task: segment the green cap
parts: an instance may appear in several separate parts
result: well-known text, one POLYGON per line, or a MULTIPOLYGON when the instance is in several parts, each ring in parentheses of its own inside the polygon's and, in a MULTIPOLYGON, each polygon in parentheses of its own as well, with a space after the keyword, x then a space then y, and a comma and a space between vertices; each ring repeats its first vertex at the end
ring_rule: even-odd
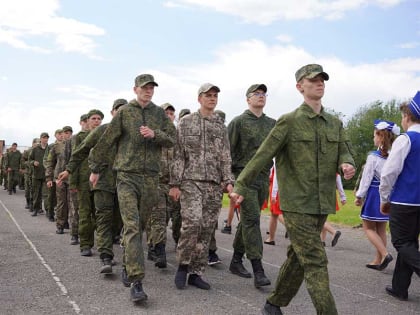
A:
POLYGON ((99 110, 97 109, 93 109, 89 111, 87 115, 88 119, 89 118, 94 115, 99 115, 101 118, 102 119, 104 118, 104 114, 99 110))
POLYGON ((171 104, 169 103, 165 103, 160 106, 165 110, 169 109, 175 111, 175 107, 171 104))
POLYGON ((158 85, 155 81, 153 76, 149 74, 141 74, 135 78, 135 86, 140 87, 142 87, 149 83, 153 83, 155 86, 159 86, 158 85))
POLYGON ((57 129, 54 134, 56 135, 57 134, 63 133, 63 130, 61 129, 57 129))
POLYGON ((223 121, 224 123, 226 116, 226 115, 223 111, 219 110, 215 110, 214 113, 215 114, 219 116, 223 121))
POLYGON ((202 84, 198 90, 198 95, 203 94, 201 93, 205 93, 212 89, 216 90, 217 92, 221 92, 220 91, 219 87, 216 86, 210 83, 204 83, 203 86, 202 84))
POLYGON ((191 113, 190 109, 182 109, 179 114, 179 119, 180 119, 185 116, 191 113))
POLYGON ((85 121, 88 119, 88 115, 87 114, 83 114, 82 116, 81 114, 80 121, 80 122, 85 121))
POLYGON ((40 141, 40 139, 38 138, 34 138, 32 142, 32 144, 39 143, 40 141))
POLYGON ((45 138, 45 137, 49 138, 49 136, 47 132, 42 132, 40 136, 40 138, 45 138))
POLYGON ((65 126, 62 128, 63 132, 65 132, 69 131, 73 132, 73 130, 71 126, 65 126))
POLYGON ((265 84, 255 84, 251 85, 248 89, 246 93, 247 98, 249 95, 250 94, 256 91, 257 90, 263 90, 265 94, 267 92, 267 88, 265 84))
POLYGON ((113 104, 112 110, 116 110, 120 107, 129 103, 127 101, 126 99, 116 99, 113 104))
POLYGON ((323 70, 322 66, 317 64, 309 64, 302 67, 295 73, 296 81, 297 82, 298 82, 304 78, 308 78, 311 79, 315 77, 320 74, 323 76, 324 80, 329 80, 329 75, 325 72, 323 70))

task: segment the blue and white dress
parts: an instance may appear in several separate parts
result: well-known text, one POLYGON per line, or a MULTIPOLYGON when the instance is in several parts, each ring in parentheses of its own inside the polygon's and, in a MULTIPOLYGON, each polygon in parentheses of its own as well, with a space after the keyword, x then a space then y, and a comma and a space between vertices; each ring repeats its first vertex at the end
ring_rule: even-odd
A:
POLYGON ((358 191, 356 193, 356 197, 364 198, 365 199, 362 207, 360 217, 364 220, 381 222, 390 220, 388 216, 381 214, 380 209, 380 200, 379 189, 381 173, 382 168, 386 161, 386 157, 381 156, 380 151, 376 150, 369 153, 363 171, 358 191))

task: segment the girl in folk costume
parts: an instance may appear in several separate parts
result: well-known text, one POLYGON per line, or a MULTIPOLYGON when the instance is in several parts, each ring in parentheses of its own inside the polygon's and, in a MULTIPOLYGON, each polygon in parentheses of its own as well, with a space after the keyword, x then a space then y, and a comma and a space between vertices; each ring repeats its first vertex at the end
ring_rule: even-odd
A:
MULTIPOLYGON (((270 184, 269 189, 270 197, 269 195, 270 201, 270 208, 271 214, 269 223, 269 227, 268 238, 263 243, 270 245, 275 245, 275 234, 277 227, 277 220, 281 222, 284 226, 284 220, 282 211, 280 207, 280 200, 278 190, 278 185, 277 181, 275 163, 271 169, 270 176, 270 184)), ((285 236, 287 239, 287 231, 285 236)))
POLYGON ((369 153, 364 168, 359 188, 356 194, 355 204, 362 207, 360 216, 363 221, 363 228, 369 240, 376 249, 376 255, 372 262, 368 263, 366 267, 371 269, 382 270, 386 268, 393 258, 388 252, 386 248, 386 227, 389 217, 380 213, 380 203, 379 188, 381 172, 383 166, 387 158, 393 142, 400 133, 400 128, 393 122, 381 120, 375 120, 374 125, 374 144, 378 149, 369 153))

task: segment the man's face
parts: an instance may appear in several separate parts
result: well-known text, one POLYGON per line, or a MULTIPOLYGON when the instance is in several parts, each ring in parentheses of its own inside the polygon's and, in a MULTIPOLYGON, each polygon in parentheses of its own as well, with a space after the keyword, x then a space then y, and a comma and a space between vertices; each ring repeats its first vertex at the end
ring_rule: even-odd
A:
POLYGON ((11 146, 11 151, 14 152, 17 150, 17 144, 16 146, 15 144, 11 146))
POLYGON ((46 145, 48 142, 49 137, 44 137, 40 138, 41 145, 46 145))
POLYGON ((137 101, 141 104, 148 104, 151 100, 154 94, 154 90, 155 86, 153 83, 149 83, 141 87, 136 86, 134 87, 134 91, 137 96, 137 101))
POLYGON ((210 90, 204 93, 201 93, 198 97, 198 101, 203 109, 210 110, 210 111, 215 109, 214 108, 216 107, 218 100, 218 93, 216 90, 212 89, 210 89, 210 90))
POLYGON ((88 118, 88 125, 90 130, 92 130, 100 125, 101 125, 102 119, 100 115, 96 114, 94 114, 88 118))
POLYGON ((303 79, 296 85, 298 90, 304 95, 304 97, 314 100, 319 100, 323 97, 325 90, 325 85, 323 76, 320 74, 314 78, 310 79, 306 78, 303 79))
POLYGON ((171 109, 166 109, 165 112, 168 118, 173 122, 175 119, 175 111, 174 111, 171 109))
POLYGON ((247 101, 250 107, 255 108, 262 108, 265 106, 266 102, 266 93, 261 89, 259 89, 249 95, 248 96, 247 101))
POLYGON ((68 130, 69 131, 65 131, 63 134, 63 138, 64 140, 68 140, 70 139, 72 135, 72 131, 68 130))
POLYGON ((62 141, 64 137, 64 133, 62 132, 60 133, 56 133, 55 136, 57 141, 62 141))

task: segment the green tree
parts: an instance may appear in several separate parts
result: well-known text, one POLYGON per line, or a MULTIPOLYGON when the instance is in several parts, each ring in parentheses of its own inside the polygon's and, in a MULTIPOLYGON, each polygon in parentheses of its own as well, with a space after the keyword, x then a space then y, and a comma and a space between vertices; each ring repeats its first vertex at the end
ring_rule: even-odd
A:
MULTIPOLYGON (((399 108, 400 102, 394 99, 385 103, 379 100, 361 107, 348 121, 346 125, 346 130, 352 144, 355 154, 354 158, 359 171, 366 160, 368 153, 374 149, 373 140, 374 120, 377 119, 392 121, 396 123, 400 126, 401 116, 399 108)), ((354 186, 357 176, 352 181, 345 183, 345 188, 350 188, 354 186)))

